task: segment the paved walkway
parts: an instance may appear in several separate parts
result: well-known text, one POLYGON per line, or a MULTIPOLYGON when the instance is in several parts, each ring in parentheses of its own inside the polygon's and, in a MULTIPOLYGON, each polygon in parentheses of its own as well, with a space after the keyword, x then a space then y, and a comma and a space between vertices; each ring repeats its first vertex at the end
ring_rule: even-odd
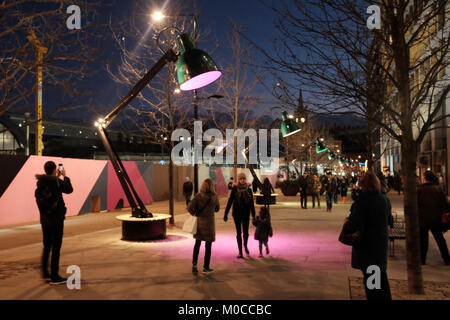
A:
MULTIPOLYGON (((68 265, 78 265, 81 269, 81 290, 69 290, 65 285, 51 286, 40 280, 39 261, 42 247, 40 225, 25 225, 0 229, 0 299, 206 299, 320 299, 349 299, 349 278, 360 277, 360 272, 349 267, 351 248, 340 244, 337 240, 344 218, 349 213, 350 203, 335 205, 331 213, 325 212, 325 204, 322 197, 322 209, 316 209, 301 210, 297 197, 279 197, 277 205, 271 207, 274 236, 269 241, 271 255, 258 259, 258 243, 253 239, 254 229, 251 225, 249 245, 250 256, 243 260, 236 259, 237 250, 233 220, 226 223, 222 220, 226 197, 221 198, 221 209, 216 218, 216 241, 213 245, 211 266, 216 271, 211 275, 191 274, 191 262, 193 243, 192 236, 181 231, 181 226, 188 215, 182 202, 176 202, 175 227, 168 229, 168 238, 162 241, 136 242, 121 241, 121 223, 114 218, 123 211, 84 215, 67 219, 61 255, 61 272, 63 276, 68 265)), ((424 281, 450 282, 450 268, 443 265, 435 241, 430 239, 428 265, 423 267, 424 281)), ((396 242, 396 257, 390 258, 388 273, 390 279, 406 279, 405 242, 401 240, 396 242)), ((152 212, 168 213, 168 201, 153 203, 149 208, 152 212)), ((402 199, 392 194, 393 209, 401 214, 402 199)), ((450 232, 445 236, 450 245, 450 232)), ((203 245, 199 255, 203 259, 203 245)))

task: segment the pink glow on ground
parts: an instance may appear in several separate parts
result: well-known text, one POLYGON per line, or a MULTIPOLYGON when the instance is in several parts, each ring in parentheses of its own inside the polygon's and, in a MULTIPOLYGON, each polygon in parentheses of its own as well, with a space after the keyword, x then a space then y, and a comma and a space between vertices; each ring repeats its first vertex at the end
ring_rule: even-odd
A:
POLYGON ((0 225, 17 224, 27 222, 39 221, 39 214, 34 195, 36 184, 35 174, 44 174, 43 165, 48 161, 54 161, 56 164, 63 163, 67 175, 71 180, 74 190, 72 194, 63 195, 67 210, 66 216, 71 216, 78 215, 89 193, 95 184, 107 161, 62 158, 35 156, 30 156, 11 184, 0 199, 0 225))
MULTIPOLYGON (((348 254, 344 256, 342 263, 349 263, 351 254, 351 248, 340 244, 337 240, 337 236, 330 235, 330 233, 305 233, 282 230, 274 230, 275 236, 270 238, 268 243, 270 250, 270 254, 266 255, 264 245, 263 252, 264 257, 283 259, 298 263, 305 262, 307 259, 312 260, 321 261, 334 260, 333 256, 341 255, 342 250, 347 251, 348 254), (334 255, 332 254, 339 251, 339 254, 334 255)), ((228 230, 216 232, 216 240, 212 245, 212 262, 224 262, 241 261, 236 258, 238 254, 238 250, 235 231, 228 230)), ((178 239, 181 241, 172 242, 170 247, 166 247, 164 252, 174 257, 181 259, 191 259, 195 241, 191 235, 186 235, 187 239, 178 239)), ((250 253, 250 259, 257 259, 259 255, 259 242, 254 239, 254 228, 251 228, 248 246, 250 253)), ((199 262, 202 261, 204 253, 204 243, 202 243, 200 251, 199 262)), ((158 243, 153 243, 149 245, 158 245, 158 243)), ((247 254, 243 255, 248 259, 247 254)), ((168 234, 170 237, 170 230, 168 234)))
MULTIPOLYGON (((108 161, 108 193, 107 210, 114 210, 120 198, 124 199, 124 207, 129 207, 129 203, 127 199, 119 181, 112 165, 111 161, 108 161)), ((152 197, 140 172, 135 162, 133 161, 124 161, 123 163, 126 170, 131 180, 136 191, 141 199, 145 204, 149 204, 153 201, 152 197)))
POLYGON ((188 91, 198 89, 206 86, 217 80, 221 75, 221 71, 211 71, 199 75, 191 79, 186 81, 181 85, 180 84, 180 89, 183 91, 188 91))

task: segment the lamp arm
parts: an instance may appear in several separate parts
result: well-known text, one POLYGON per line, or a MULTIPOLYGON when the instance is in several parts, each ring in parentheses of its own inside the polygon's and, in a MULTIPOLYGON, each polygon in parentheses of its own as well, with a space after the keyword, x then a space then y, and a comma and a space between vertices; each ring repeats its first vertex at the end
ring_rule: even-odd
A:
POLYGON ((254 179, 257 183, 259 189, 262 190, 262 186, 263 186, 261 182, 255 172, 252 166, 249 162, 247 156, 248 151, 249 153, 249 147, 248 147, 244 149, 242 153, 246 163, 254 179))
POLYGON ((136 191, 132 183, 118 154, 113 147, 105 129, 129 104, 145 87, 168 62, 176 62, 178 55, 170 48, 155 64, 138 82, 120 101, 104 119, 105 120, 97 125, 97 129, 108 156, 112 163, 114 169, 132 210, 132 216, 136 218, 145 218, 153 216, 146 208, 136 191))
POLYGON ((168 62, 176 62, 179 55, 175 53, 173 49, 169 49, 153 66, 123 98, 119 102, 112 110, 108 115, 104 117, 104 128, 106 128, 129 104, 145 87, 159 72, 168 62))

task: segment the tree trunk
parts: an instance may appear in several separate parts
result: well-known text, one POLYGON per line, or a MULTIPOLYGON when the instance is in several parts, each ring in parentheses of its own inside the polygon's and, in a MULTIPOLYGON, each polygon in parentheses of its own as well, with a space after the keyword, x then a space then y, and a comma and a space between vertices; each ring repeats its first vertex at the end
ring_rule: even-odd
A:
MULTIPOLYGON (((169 208, 169 212, 170 216, 169 225, 174 225, 174 189, 173 176, 173 172, 174 168, 172 159, 170 159, 169 162, 169 208)), ((171 140, 170 145, 169 155, 171 155, 172 150, 173 146, 173 140, 172 142, 171 140)))
POLYGON ((237 183, 238 183, 237 176, 237 138, 238 137, 234 136, 234 143, 233 141, 234 147, 234 157, 233 172, 234 182, 237 183))
POLYGON ((419 227, 416 175, 416 169, 417 149, 412 136, 412 131, 410 128, 409 132, 404 132, 402 144, 402 159, 401 163, 402 171, 402 176, 404 191, 404 211, 406 230, 407 273, 409 292, 413 294, 424 294, 423 282, 421 264, 420 236, 419 227))

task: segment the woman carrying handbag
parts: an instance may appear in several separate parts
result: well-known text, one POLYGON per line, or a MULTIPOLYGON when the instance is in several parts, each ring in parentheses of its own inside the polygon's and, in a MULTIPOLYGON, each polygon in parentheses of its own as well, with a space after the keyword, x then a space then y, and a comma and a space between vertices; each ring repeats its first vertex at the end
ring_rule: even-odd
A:
POLYGON ((195 195, 194 199, 189 203, 188 208, 189 213, 197 217, 197 228, 196 232, 193 236, 196 240, 193 252, 192 269, 194 273, 198 272, 197 265, 198 258, 201 242, 205 240, 205 252, 203 270, 204 273, 210 273, 214 271, 210 267, 210 263, 212 242, 215 242, 215 222, 214 213, 219 211, 220 207, 219 201, 215 191, 214 184, 211 179, 206 179, 202 185, 199 193, 195 195))
POLYGON ((381 185, 379 180, 372 171, 367 171, 360 181, 361 193, 356 197, 352 205, 350 217, 346 218, 339 240, 339 241, 347 245, 352 245, 352 253, 351 264, 353 268, 361 270, 363 274, 366 296, 367 300, 391 300, 391 294, 387 275, 388 245, 389 236, 388 231, 388 226, 393 224, 390 201, 381 191, 381 185), (375 287, 369 286, 368 280, 373 274, 374 267, 379 270, 379 288, 375 287))

